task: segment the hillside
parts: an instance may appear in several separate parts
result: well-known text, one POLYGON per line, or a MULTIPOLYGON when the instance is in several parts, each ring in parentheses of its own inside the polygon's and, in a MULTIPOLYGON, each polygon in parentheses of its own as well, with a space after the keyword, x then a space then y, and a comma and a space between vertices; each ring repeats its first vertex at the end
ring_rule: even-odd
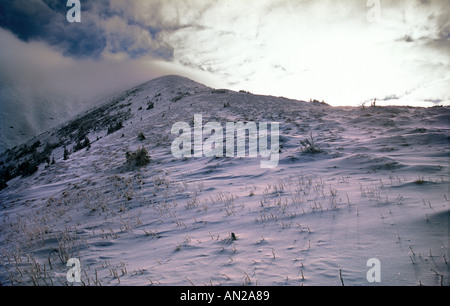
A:
POLYGON ((77 257, 81 263, 81 285, 340 285, 367 285, 368 259, 375 258, 381 262, 381 285, 449 285, 449 208, 450 108, 376 107, 331 107, 325 103, 297 101, 284 98, 209 88, 180 76, 166 76, 148 82, 130 90, 5 153, 0 156, 1 250, 0 280, 3 285, 66 285, 67 260, 77 257), (203 123, 252 122, 278 122, 280 127, 279 165, 271 169, 260 168, 261 158, 235 157, 205 157, 175 158, 171 152, 171 144, 177 136, 170 132, 175 122, 185 122, 194 127, 194 114, 202 114, 203 123), (150 161, 140 167, 127 163, 127 157, 141 148, 148 150, 150 161), (306 140, 318 150, 309 150, 306 140))

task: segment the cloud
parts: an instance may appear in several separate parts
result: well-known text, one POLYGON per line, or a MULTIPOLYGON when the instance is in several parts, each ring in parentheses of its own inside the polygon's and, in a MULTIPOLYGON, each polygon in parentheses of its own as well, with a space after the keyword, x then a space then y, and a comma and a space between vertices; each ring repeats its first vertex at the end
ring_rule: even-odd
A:
POLYGON ((50 45, 58 47, 65 55, 77 57, 98 57, 105 47, 106 43, 103 30, 97 26, 92 14, 84 14, 82 23, 68 23, 66 19, 66 15, 68 8, 63 5, 64 1, 48 0, 3 0, 0 4, 0 27, 4 28, 9 30, 22 40, 27 41, 37 40, 46 42, 50 45))
POLYGON ((159 27, 141 23, 132 14, 128 15, 128 10, 123 10, 124 6, 118 6, 116 1, 102 1, 86 0, 82 1, 82 23, 69 23, 66 19, 67 8, 64 1, 56 0, 4 0, 0 3, 0 26, 9 30, 22 40, 27 41, 43 41, 50 45, 58 48, 65 55, 78 58, 101 58, 103 53, 126 54, 132 58, 136 58, 149 55, 167 60, 171 58, 173 51, 171 47, 158 40, 159 27))
MULTIPOLYGON (((66 12, 65 1, 55 0, 5 0, 0 3, 0 40, 2 44, 0 51, 0 139, 0 150, 16 145, 103 101, 106 97, 164 74, 180 74, 197 79, 201 79, 196 71, 173 63, 173 47, 164 41, 162 33, 170 33, 187 26, 187 22, 193 20, 183 19, 181 10, 177 10, 178 19, 172 21, 167 14, 171 9, 167 1, 134 1, 129 5, 123 5, 123 1, 82 1, 82 23, 68 23, 65 17, 66 12), (153 13, 154 18, 146 19, 144 13, 153 13)), ((171 2, 183 9, 190 3, 171 2)), ((208 76, 207 84, 214 84, 214 76, 208 76)))
POLYGON ((127 89, 156 77, 174 72, 172 68, 151 57, 132 58, 122 59, 110 58, 101 60, 86 58, 73 58, 62 55, 58 50, 42 42, 33 41, 25 42, 18 39, 8 31, 0 29, 0 39, 3 45, 0 49, 0 114, 0 150, 19 144, 37 134, 57 125, 83 111, 101 103, 110 95, 127 89))
MULTIPOLYGON (((407 101, 419 105, 420 101, 439 101, 446 104, 450 99, 450 93, 447 85, 450 78, 450 28, 448 0, 381 0, 380 21, 369 23, 367 1, 359 0, 336 1, 330 0, 130 0, 82 0, 82 23, 67 23, 65 0, 1 0, 0 5, 0 22, 2 47, 0 51, 0 90, 2 114, 19 109, 24 112, 23 125, 27 136, 48 126, 45 109, 73 114, 91 105, 94 98, 145 81, 154 76, 171 73, 183 74, 207 85, 307 100, 314 98, 336 105, 356 105, 374 98, 393 97, 385 102, 407 101), (13 107, 15 101, 20 101, 18 109, 13 107)), ((3 132, 6 120, 1 120, 3 132)))
POLYGON ((132 58, 138 58, 142 56, 151 56, 167 60, 171 60, 173 53, 173 49, 168 45, 154 38, 152 31, 135 24, 131 25, 125 20, 117 16, 112 17, 101 21, 102 26, 105 32, 107 43, 103 51, 104 53, 115 54, 123 53, 132 58))
MULTIPOLYGON (((5 0, 0 5, 0 26, 8 29, 24 41, 40 40, 58 48, 65 55, 80 58, 137 58, 149 56, 201 71, 215 73, 223 78, 225 85, 241 84, 257 88, 260 83, 289 78, 293 75, 308 74, 317 82, 317 76, 311 75, 311 71, 319 71, 323 75, 328 66, 328 86, 333 87, 333 79, 338 78, 347 70, 351 73, 362 73, 358 67, 364 66, 372 70, 390 69, 395 73, 398 65, 388 56, 389 48, 400 48, 394 45, 407 42, 436 53, 442 58, 449 52, 449 8, 445 0, 409 0, 381 1, 380 23, 370 24, 367 19, 368 7, 366 1, 354 0, 341 1, 323 0, 318 1, 268 0, 251 0, 247 1, 225 0, 206 1, 200 0, 142 0, 126 1, 116 0, 102 1, 82 0, 83 23, 71 24, 65 21, 66 8, 62 0, 5 0), (374 50, 386 57, 374 63, 374 50)), ((336 90, 327 95, 335 94, 336 90)))
MULTIPOLYGON (((405 1, 381 1, 380 22, 370 23, 367 17, 370 8, 365 1, 333 1, 329 0, 313 1, 274 1, 261 1, 216 1, 214 5, 203 11, 191 26, 168 32, 162 32, 162 39, 175 49, 173 60, 198 70, 211 72, 221 77, 224 84, 233 89, 245 88, 255 92, 307 99, 314 97, 325 99, 332 104, 355 105, 367 99, 392 95, 400 96, 449 77, 448 51, 449 46, 448 15, 448 6, 445 1, 405 1)), ((448 99, 449 91, 440 87, 440 94, 448 99)))

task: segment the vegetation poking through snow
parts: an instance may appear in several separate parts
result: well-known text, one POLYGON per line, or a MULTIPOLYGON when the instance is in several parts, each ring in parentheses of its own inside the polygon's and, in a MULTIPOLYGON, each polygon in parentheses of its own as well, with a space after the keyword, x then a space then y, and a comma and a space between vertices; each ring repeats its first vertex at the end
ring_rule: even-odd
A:
POLYGON ((73 151, 76 152, 81 150, 85 148, 88 149, 92 146, 91 145, 89 138, 86 136, 83 141, 82 143, 81 140, 78 140, 76 145, 74 146, 73 151))
POLYGON ((143 141, 147 138, 145 136, 141 131, 138 136, 139 141, 143 141))
POLYGON ((146 148, 142 147, 135 152, 130 153, 127 150, 126 155, 126 162, 127 166, 131 168, 138 167, 142 167, 150 163, 150 157, 146 148))
POLYGON ((66 160, 68 160, 69 156, 69 152, 67 148, 65 146, 64 148, 63 159, 66 160))
POLYGON ((107 133, 108 135, 111 134, 116 133, 114 132, 118 131, 123 128, 123 126, 122 122, 118 122, 114 124, 113 124, 108 127, 107 133))
POLYGON ((185 97, 189 96, 191 94, 188 92, 178 92, 176 97, 172 98, 171 102, 177 102, 181 100, 185 97))
POLYGON ((323 151, 319 146, 313 137, 311 132, 310 137, 310 139, 307 139, 300 141, 301 145, 303 146, 302 151, 303 153, 314 154, 322 153, 323 151))

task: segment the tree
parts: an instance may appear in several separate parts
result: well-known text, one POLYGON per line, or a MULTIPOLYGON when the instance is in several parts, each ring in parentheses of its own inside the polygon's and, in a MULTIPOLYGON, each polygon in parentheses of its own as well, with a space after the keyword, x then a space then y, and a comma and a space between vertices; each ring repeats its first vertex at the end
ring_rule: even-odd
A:
POLYGON ((83 147, 87 149, 87 150, 90 149, 91 145, 89 138, 86 136, 83 143, 83 147))
POLYGON ((64 160, 68 160, 69 156, 69 152, 67 148, 65 146, 64 149, 64 153, 63 158, 64 160))

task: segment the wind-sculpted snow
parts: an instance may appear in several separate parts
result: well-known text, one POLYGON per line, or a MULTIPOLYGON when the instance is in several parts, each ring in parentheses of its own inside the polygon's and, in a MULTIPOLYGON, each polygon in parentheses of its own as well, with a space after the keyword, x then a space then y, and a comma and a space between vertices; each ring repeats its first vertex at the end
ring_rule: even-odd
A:
POLYGON ((399 107, 334 108, 322 103, 313 103, 209 88, 182 77, 168 76, 154 80, 132 89, 2 155, 1 164, 3 188, 0 192, 1 214, 0 240, 1 252, 0 280, 3 285, 67 285, 68 262, 72 257, 80 261, 81 281, 72 285, 339 285, 448 285, 449 169, 450 112, 448 107, 424 108, 399 107), (250 158, 248 146, 245 155, 194 156, 173 156, 171 148, 178 135, 171 133, 174 123, 184 122, 193 129, 195 114, 201 114, 203 123, 215 122, 224 126, 228 122, 279 122, 279 164, 271 169, 260 168, 261 158, 250 158), (144 148, 150 160, 138 167, 129 167, 126 159, 144 148), (368 277, 369 263, 380 261, 380 282, 368 283, 378 277, 368 277), (321 150, 307 150, 308 142, 321 150), (87 138, 90 146, 78 146, 87 138))

